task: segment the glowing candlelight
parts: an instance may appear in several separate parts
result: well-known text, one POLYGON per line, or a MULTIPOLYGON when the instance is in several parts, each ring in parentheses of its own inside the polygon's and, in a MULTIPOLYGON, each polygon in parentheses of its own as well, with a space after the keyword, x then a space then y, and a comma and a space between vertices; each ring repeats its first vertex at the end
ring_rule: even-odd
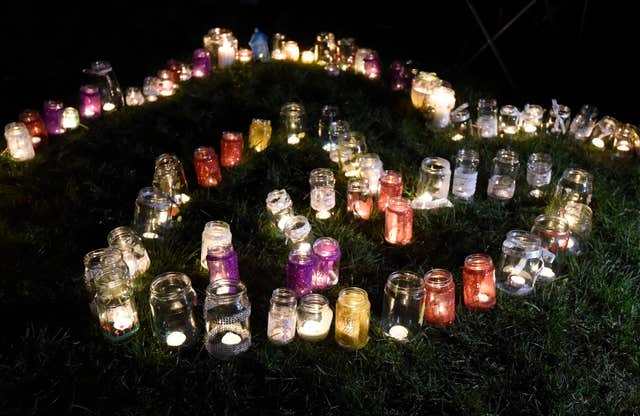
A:
POLYGON ((242 339, 240 336, 232 332, 228 332, 222 337, 221 342, 226 345, 236 345, 240 343, 242 339))
POLYGON ((302 54, 301 59, 302 63, 307 64, 312 64, 314 61, 314 55, 313 51, 306 50, 308 51, 303 51, 302 54))
POLYGON ((277 60, 284 60, 286 59, 286 55, 285 54, 282 50, 278 49, 274 49, 272 52, 272 59, 277 60))
POLYGON ((509 277, 509 281, 511 285, 517 288, 518 288, 522 287, 525 283, 526 282, 525 278, 519 275, 512 275, 510 276, 509 277))
POLYGON ((218 68, 225 68, 233 64, 235 60, 235 54, 236 56, 235 48, 230 43, 226 43, 218 48, 218 68))
POLYGON ((237 53, 237 58, 239 62, 244 63, 248 63, 252 61, 252 51, 249 49, 239 49, 237 53))
POLYGON ((62 117, 62 124, 63 128, 68 129, 73 129, 77 128, 80 122, 80 117, 78 112, 79 111, 72 107, 68 107, 64 109, 62 117))
POLYGON ((177 331, 173 331, 175 332, 172 332, 167 336, 166 341, 168 346, 179 346, 183 344, 186 340, 186 336, 183 332, 177 331))
POLYGON ((284 53, 287 60, 296 61, 298 61, 300 56, 300 51, 297 42, 293 41, 286 41, 284 47, 284 53))
POLYGON ((390 336, 395 339, 400 340, 405 340, 407 337, 409 333, 408 329, 401 325, 395 325, 389 329, 389 336, 390 336))
POLYGON ((479 294, 478 295, 478 302, 481 303, 485 303, 489 301, 490 299, 490 298, 487 294, 481 293, 479 294))
POLYGON ((551 268, 549 267, 543 267, 541 271, 540 272, 540 277, 550 280, 555 278, 555 274, 551 268))
POLYGON ((123 331, 133 326, 133 322, 132 311, 128 308, 124 307, 120 307, 113 311, 113 327, 117 330, 123 331))

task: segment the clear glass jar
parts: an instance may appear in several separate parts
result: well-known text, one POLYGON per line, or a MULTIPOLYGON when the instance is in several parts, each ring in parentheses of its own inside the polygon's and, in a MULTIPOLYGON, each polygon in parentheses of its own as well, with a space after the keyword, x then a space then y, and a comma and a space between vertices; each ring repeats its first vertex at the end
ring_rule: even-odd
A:
POLYGON ((355 42, 354 38, 344 38, 337 41, 337 62, 340 70, 344 71, 348 71, 354 68, 355 59, 358 48, 355 42))
POLYGON ((561 206, 570 201, 583 203, 589 205, 592 199, 593 187, 593 176, 585 170, 577 168, 566 168, 557 184, 554 197, 561 206))
POLYGON ((210 77, 212 64, 211 58, 211 54, 208 50, 201 48, 194 50, 192 57, 192 74, 194 78, 206 78, 210 77))
POLYGON ((314 268, 312 285, 314 290, 319 290, 334 286, 338 283, 340 271, 340 262, 341 254, 339 242, 331 237, 321 237, 316 239, 312 246, 312 254, 314 258, 314 268))
POLYGON ((491 98, 482 98, 478 100, 476 126, 479 138, 495 138, 498 134, 497 100, 491 98))
POLYGON ((452 195, 458 200, 462 202, 472 202, 476 189, 478 173, 478 168, 480 161, 478 151, 463 148, 458 150, 455 161, 455 168, 453 178, 452 195))
POLYGON ((174 272, 168 272, 156 276, 150 287, 150 303, 154 333, 161 344, 171 347, 185 347, 193 345, 198 340, 198 330, 193 308, 197 303, 197 295, 191 284, 189 277, 182 273, 174 272))
POLYGON ((383 213, 386 209, 390 199, 394 197, 401 197, 403 189, 403 181, 400 173, 390 170, 384 170, 379 180, 379 194, 377 204, 377 210, 383 213))
POLYGON ((113 342, 123 341, 127 339, 137 332, 140 326, 138 317, 137 308, 133 297, 131 288, 128 283, 127 273, 120 268, 108 268, 95 277, 94 282, 96 290, 95 300, 97 313, 102 334, 109 340, 113 342))
POLYGON ((220 166, 217 155, 213 147, 198 147, 194 152, 194 166, 198 185, 202 187, 209 187, 216 186, 221 182, 222 178, 220 166))
POLYGON ((465 306, 470 310, 479 312, 489 310, 496 304, 495 277, 495 269, 491 257, 485 254, 472 254, 465 258, 463 270, 463 296, 465 306))
POLYGON ((214 357, 220 359, 228 359, 248 350, 251 344, 250 320, 251 306, 245 285, 241 282, 222 279, 208 285, 206 292, 206 298, 204 308, 204 318, 206 326, 206 332, 205 345, 208 352, 214 357))
POLYGON ((340 159, 338 151, 338 144, 344 141, 348 143, 350 139, 350 129, 349 125, 346 121, 342 120, 336 120, 329 125, 328 130, 328 148, 330 160, 336 163, 340 163, 340 159))
POLYGON ((434 73, 429 73, 420 71, 412 80, 411 95, 411 100, 414 107, 418 109, 423 110, 428 108, 429 98, 434 88, 441 86, 444 82, 434 73))
POLYGON ((447 326, 454 322, 455 318, 455 285, 451 273, 443 269, 432 269, 426 273, 423 280, 424 284, 425 292, 424 321, 432 325, 439 326, 447 326))
POLYGON ((551 182, 552 170, 552 160, 551 155, 544 153, 532 153, 528 158, 526 179, 530 187, 529 191, 529 195, 534 198, 542 198, 547 192, 548 186, 551 182))
POLYGON ((51 101, 45 101, 43 107, 43 118, 46 128, 48 135, 54 136, 63 134, 66 131, 62 125, 62 115, 64 110, 64 106, 62 102, 49 100, 51 101))
POLYGON ((171 199, 163 192, 157 188, 149 187, 145 187, 140 190, 136 199, 133 224, 133 230, 144 238, 151 239, 156 239, 160 237, 162 230, 171 226, 172 222, 172 212, 174 205, 171 199))
POLYGON ((270 220, 274 226, 276 226, 281 233, 284 231, 286 223, 294 216, 294 212, 291 198, 285 189, 271 191, 267 196, 266 201, 266 205, 270 220))
POLYGON ((566 134, 569 129, 570 123, 571 109, 567 106, 558 104, 553 100, 553 105, 549 112, 549 118, 547 124, 549 134, 556 136, 563 134, 566 134))
POLYGON ((96 61, 91 63, 90 67, 83 71, 90 76, 92 81, 91 83, 99 87, 102 105, 102 110, 107 112, 115 110, 124 106, 125 102, 123 94, 114 72, 111 64, 106 61, 96 61))
POLYGON ((633 155, 635 147, 640 146, 640 139, 634 126, 630 124, 622 124, 615 133, 613 146, 616 156, 621 157, 630 157, 633 155))
POLYGON ((583 141, 589 138, 595 126, 598 113, 598 109, 590 105, 583 105, 579 113, 574 118, 569 127, 569 136, 574 139, 579 141, 583 141))
POLYGON ((370 218, 371 213, 373 206, 373 198, 369 189, 369 181, 365 178, 351 178, 347 185, 347 211, 351 213, 354 217, 366 220, 370 218))
POLYGON ((335 340, 343 348, 354 350, 363 348, 368 343, 369 337, 370 309, 370 304, 366 290, 355 287, 348 287, 340 291, 338 297, 336 305, 335 340))
POLYGON ((222 167, 229 168, 238 165, 242 158, 244 146, 244 140, 241 132, 223 132, 220 144, 220 163, 222 167))
POLYGON ((43 120, 38 112, 34 110, 24 110, 19 117, 20 122, 25 125, 29 132, 34 150, 41 146, 48 144, 48 134, 43 120))
POLYGON ((567 253, 571 255, 581 255, 586 251, 587 245, 592 229, 592 210, 585 204, 571 201, 558 211, 558 215, 566 219, 569 225, 571 231, 567 245, 567 253))
POLYGON ((543 119, 545 110, 541 106, 533 104, 526 104, 520 116, 519 120, 520 128, 526 135, 533 136, 537 135, 542 132, 543 124, 543 119))
POLYGON ((309 251, 311 248, 310 242, 311 226, 307 218, 301 215, 292 216, 285 224, 284 233, 287 244, 291 250, 309 251))
POLYGON ((328 152, 335 146, 335 142, 332 142, 329 133, 329 128, 337 119, 339 111, 337 106, 326 105, 321 108, 321 115, 318 124, 318 136, 321 142, 323 150, 328 152))
POLYGON ((502 137, 506 136, 508 137, 512 137, 518 132, 520 124, 519 123, 520 112, 518 108, 512 105, 506 105, 500 108, 499 117, 499 132, 502 137))
POLYGON ((604 116, 595 126, 592 132, 591 139, 591 143, 596 149, 603 150, 611 147, 614 135, 618 129, 618 122, 612 117, 608 116, 604 116))
POLYGON ((201 245, 201 253, 200 260, 202 268, 206 269, 208 267, 206 257, 209 249, 218 246, 227 246, 232 245, 232 235, 229 224, 223 221, 210 221, 205 224, 202 234, 201 245))
POLYGON ((508 149, 500 149, 493 161, 492 175, 488 181, 487 195, 492 198, 505 201, 513 198, 515 191, 518 172, 520 163, 516 152, 508 149))
POLYGON ((297 298, 299 298, 313 291, 313 281, 315 265, 315 259, 312 253, 308 251, 296 250, 292 250, 288 257, 286 265, 286 285, 289 289, 293 290, 297 298))
POLYGON ((187 202, 191 198, 187 195, 188 187, 186 178, 182 164, 176 155, 170 153, 166 153, 159 156, 155 162, 155 168, 153 180, 153 186, 163 192, 171 198, 175 204, 180 205, 187 202))
POLYGON ((369 192, 373 195, 377 195, 379 191, 379 181, 384 172, 383 164, 378 155, 374 153, 367 153, 360 156, 359 171, 360 177, 368 180, 369 192))
POLYGON ((102 108, 101 101, 100 91, 98 87, 91 85, 84 85, 80 87, 79 94, 79 107, 80 115, 85 119, 94 119, 100 117, 102 108))
POLYGON ((366 138, 361 132, 351 131, 346 135, 342 134, 338 136, 337 148, 338 160, 340 168, 346 177, 354 177, 359 175, 359 166, 360 156, 367 151, 366 138))
POLYGON ((287 143, 293 145, 298 144, 305 136, 305 112, 304 107, 299 103, 291 102, 282 106, 280 113, 281 118, 281 122, 284 128, 285 133, 285 137, 287 137, 287 143))
POLYGON ((381 324, 383 332, 394 340, 399 341, 408 342, 420 332, 421 327, 423 320, 423 312, 425 296, 425 292, 422 278, 416 273, 405 271, 397 271, 390 274, 387 280, 384 290, 384 295, 381 318, 381 324))
POLYGON ((567 248, 570 233, 570 229, 568 221, 562 217, 554 216, 540 215, 535 218, 531 233, 539 237, 542 243, 542 258, 544 262, 544 266, 538 276, 538 281, 543 282, 550 282, 556 280, 564 264, 565 260, 564 256, 567 248))
POLYGON ((273 343, 277 345, 284 345, 290 342, 294 339, 296 334, 297 306, 297 301, 293 291, 286 288, 278 288, 273 291, 270 302, 270 307, 268 316, 267 335, 268 339, 273 343))
POLYGON ((134 278, 144 273, 149 269, 151 262, 147 251, 142 242, 141 238, 129 227, 121 226, 110 231, 107 237, 108 245, 119 250, 122 254, 123 260, 127 264, 131 277, 134 278))
POLYGON ((420 171, 420 176, 416 194, 417 196, 412 202, 413 209, 422 210, 436 208, 451 205, 447 198, 450 188, 451 176, 450 164, 448 160, 437 157, 428 157, 422 160, 420 171))
POLYGON ((405 245, 410 243, 412 238, 413 220, 413 211, 410 200, 402 197, 394 197, 390 199, 385 212, 385 240, 391 244, 405 245))
POLYGON ((317 342, 325 339, 329 333, 333 319, 333 312, 329 305, 329 301, 325 296, 318 294, 307 294, 300 299, 297 309, 297 333, 299 337, 307 341, 317 342))
POLYGON ((536 280, 539 274, 544 267, 544 263, 542 255, 542 242, 538 236, 522 230, 512 230, 507 235, 502 245, 502 252, 496 275, 496 284, 499 289, 510 295, 528 295, 533 291, 536 280))
POLYGON ((126 106, 139 106, 145 103, 145 99, 143 93, 141 89, 136 87, 129 87, 126 91, 125 96, 126 106))
POLYGON ((449 125, 450 119, 450 113, 452 109, 454 109, 456 101, 455 96, 455 91, 451 88, 442 85, 434 88, 429 96, 428 101, 430 125, 432 128, 439 129, 445 128, 449 125))
POLYGON ((334 34, 330 32, 321 32, 316 36, 316 40, 314 46, 314 50, 315 60, 318 64, 323 66, 336 61, 337 46, 334 34))
POLYGON ((260 152, 264 150, 269 146, 271 139, 272 132, 271 121, 269 120, 257 119, 253 119, 250 126, 249 131, 249 147, 254 149, 256 152, 260 152))
POLYGON ((209 271, 209 278, 211 282, 223 279, 233 281, 238 281, 240 280, 237 254, 234 249, 232 243, 232 236, 229 225, 222 221, 210 221, 205 226, 202 236, 202 245, 201 254, 206 248, 206 266, 209 271))
POLYGON ((451 129, 450 138, 453 141, 460 141, 469 136, 471 132, 471 124, 469 106, 467 102, 455 109, 450 112, 451 129))
POLYGON ((91 308, 95 311, 95 296, 96 292, 95 279, 100 275, 112 269, 118 269, 118 275, 123 276, 124 280, 131 281, 131 276, 127 264, 124 262, 121 250, 111 247, 94 250, 89 252, 85 255, 83 260, 84 266, 84 281, 86 290, 92 303, 91 308))
POLYGON ((6 125, 5 128, 4 135, 7 142, 7 147, 12 158, 17 161, 26 161, 35 158, 35 153, 30 134, 26 126, 20 122, 13 122, 6 125))
POLYGON ((329 169, 319 168, 311 171, 309 181, 311 189, 310 200, 310 205, 312 209, 316 211, 316 219, 327 219, 331 217, 331 211, 335 206, 335 178, 333 172, 329 169))

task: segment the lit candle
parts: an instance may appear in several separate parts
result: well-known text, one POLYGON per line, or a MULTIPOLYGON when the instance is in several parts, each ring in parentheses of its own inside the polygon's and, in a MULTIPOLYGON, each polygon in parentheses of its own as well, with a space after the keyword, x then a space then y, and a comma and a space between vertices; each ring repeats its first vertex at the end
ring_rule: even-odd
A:
POLYGON ((236 54, 233 45, 226 43, 218 48, 218 68, 225 68, 233 64, 235 60, 235 56, 236 54))
POLYGON ((314 61, 314 55, 313 51, 312 51, 307 50, 302 52, 302 56, 301 59, 302 63, 307 64, 312 64, 314 61))
POLYGON ((79 97, 79 108, 82 117, 86 119, 93 119, 101 116, 101 96, 98 87, 90 85, 85 85, 80 88, 79 97))
POLYGON ((239 49, 237 53, 237 58, 239 62, 244 63, 248 63, 252 61, 252 51, 249 49, 239 49))
POLYGON ((139 106, 143 104, 145 100, 142 92, 139 88, 133 87, 129 87, 126 91, 125 100, 127 106, 139 106))
POLYGON ((18 161, 25 161, 35 157, 35 153, 30 134, 26 126, 22 123, 18 122, 19 123, 10 123, 5 126, 5 138, 7 142, 7 146, 12 158, 18 161))
POLYGON ((432 125, 436 128, 443 128, 449 125, 450 111, 455 107, 455 93, 453 89, 442 86, 435 88, 428 98, 428 104, 432 111, 432 125))
POLYGON ((277 60, 285 60, 286 58, 286 56, 284 52, 280 49, 274 49, 272 52, 272 59, 277 60))
POLYGON ((123 306, 117 308, 112 311, 113 327, 117 330, 122 331, 128 329, 132 327, 134 322, 132 314, 132 311, 130 307, 123 306))
POLYGON ((75 108, 71 107, 64 108, 62 119, 62 124, 63 128, 68 129, 74 129, 78 127, 80 121, 80 117, 78 112, 75 108))
POLYGON ((551 268, 549 267, 543 267, 541 271, 540 272, 540 277, 541 277, 547 280, 551 280, 555 278, 555 274, 551 268))
POLYGON ((287 60, 296 61, 298 61, 300 53, 298 44, 294 41, 286 41, 284 47, 284 53, 287 60))
POLYGON ((183 344, 186 340, 186 336, 183 332, 177 331, 173 331, 175 332, 172 332, 167 336, 166 341, 168 346, 179 346, 183 344))
POLYGON ((222 337, 221 342, 226 345, 236 345, 240 343, 242 339, 240 336, 232 332, 228 332, 222 337))
POLYGON ((525 283, 526 282, 525 278, 519 275, 510 275, 509 277, 509 281, 512 286, 517 288, 521 288, 525 283))
POLYGON ((39 113, 33 110, 26 110, 21 113, 19 117, 20 121, 26 126, 29 131, 34 150, 40 146, 48 143, 48 137, 44 123, 39 113))
POLYGON ((164 96, 169 96, 173 95, 177 86, 175 82, 171 78, 172 76, 170 71, 166 70, 160 70, 158 73, 159 85, 158 83, 159 89, 159 95, 164 96))
POLYGON ((308 341, 319 341, 325 338, 328 334, 330 328, 323 328, 321 323, 317 321, 313 321, 305 321, 302 326, 298 328, 298 335, 302 338, 308 341))
POLYGON ((389 330, 389 336, 398 340, 402 340, 406 339, 409 333, 409 331, 404 326, 400 325, 393 325, 389 330))
POLYGON ((211 55, 209 51, 205 49, 200 48, 195 50, 192 57, 192 76, 196 78, 208 78, 211 72, 211 55))
POLYGON ((479 293, 478 296, 478 302, 481 303, 486 303, 488 302, 490 298, 487 294, 481 293, 479 293))

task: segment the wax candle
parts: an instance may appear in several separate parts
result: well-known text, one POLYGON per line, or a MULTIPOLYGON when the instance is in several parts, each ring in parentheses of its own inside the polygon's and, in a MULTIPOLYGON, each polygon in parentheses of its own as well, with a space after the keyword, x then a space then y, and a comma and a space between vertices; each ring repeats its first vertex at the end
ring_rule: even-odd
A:
POLYGON ((440 129, 447 127, 449 125, 450 115, 450 111, 455 107, 455 93, 453 89, 443 86, 435 87, 429 96, 427 104, 431 110, 430 117, 430 122, 432 127, 440 129))
POLYGON ((495 286, 495 269, 491 257, 485 254, 472 254, 465 258, 463 270, 463 293, 465 306, 469 309, 475 311, 484 311, 493 307, 496 303, 495 286))
POLYGON ((425 297, 424 320, 432 325, 439 326, 446 326, 451 324, 455 319, 455 287, 451 273, 443 269, 433 269, 426 273, 424 277, 425 297))
POLYGON ((236 51, 232 44, 226 43, 218 48, 218 68, 225 68, 233 64, 235 60, 236 51))

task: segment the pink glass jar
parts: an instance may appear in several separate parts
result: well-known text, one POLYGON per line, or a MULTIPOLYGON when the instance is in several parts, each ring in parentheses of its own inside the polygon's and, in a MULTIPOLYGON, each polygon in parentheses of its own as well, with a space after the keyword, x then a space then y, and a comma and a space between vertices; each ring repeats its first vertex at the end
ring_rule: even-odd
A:
POLYGON ((389 244, 405 245, 410 243, 412 238, 413 218, 413 211, 410 200, 402 197, 393 197, 390 200, 385 213, 385 239, 389 244))
POLYGON ((403 183, 401 174, 391 170, 385 170, 379 180, 379 195, 377 205, 377 207, 380 212, 384 212, 390 199, 394 197, 402 197, 403 183))
POLYGON ((455 285, 451 273, 443 269, 433 269, 425 274, 424 281, 426 296, 424 315, 424 320, 428 323, 435 326, 446 326, 454 322, 455 318, 455 285))

